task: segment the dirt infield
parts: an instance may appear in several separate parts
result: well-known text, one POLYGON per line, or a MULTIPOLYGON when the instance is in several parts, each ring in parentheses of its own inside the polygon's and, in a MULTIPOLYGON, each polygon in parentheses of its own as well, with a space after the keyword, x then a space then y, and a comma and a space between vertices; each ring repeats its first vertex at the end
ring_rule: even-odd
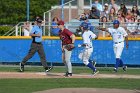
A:
POLYGON ((96 88, 63 88, 59 89, 54 89, 42 91, 34 92, 35 93, 140 93, 140 91, 136 90, 132 90, 118 89, 110 89, 96 88))
MULTIPOLYGON (((44 72, 21 72, 23 73, 19 72, 0 72, 0 79, 5 78, 67 78, 62 75, 65 73, 47 73, 47 74, 44 72)), ((124 75, 120 74, 101 74, 99 73, 93 76, 94 75, 88 74, 83 74, 85 73, 81 74, 73 74, 73 76, 71 77, 67 77, 70 78, 127 78, 140 79, 140 75, 130 75, 122 74, 124 75)))

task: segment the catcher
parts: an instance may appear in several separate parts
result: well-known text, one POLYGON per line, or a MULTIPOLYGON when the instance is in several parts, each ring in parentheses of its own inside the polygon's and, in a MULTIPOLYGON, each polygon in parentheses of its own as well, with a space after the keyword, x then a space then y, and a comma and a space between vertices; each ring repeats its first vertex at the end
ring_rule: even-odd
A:
POLYGON ((64 23, 62 20, 58 22, 58 27, 60 28, 59 35, 60 38, 62 42, 61 41, 62 45, 61 47, 62 49, 62 60, 64 63, 66 67, 66 72, 64 76, 67 77, 72 76, 72 65, 70 60, 72 52, 73 48, 74 49, 75 35, 70 31, 64 27, 64 23))

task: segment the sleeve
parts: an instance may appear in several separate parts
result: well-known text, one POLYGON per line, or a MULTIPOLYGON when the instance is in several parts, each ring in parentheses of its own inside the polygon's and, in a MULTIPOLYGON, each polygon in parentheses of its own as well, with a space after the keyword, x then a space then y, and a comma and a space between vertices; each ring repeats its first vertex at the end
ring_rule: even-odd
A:
POLYGON ((110 34, 112 34, 112 30, 113 29, 109 28, 107 29, 110 34))
POLYGON ((65 33, 69 36, 71 36, 73 33, 67 29, 66 28, 65 33))
POLYGON ((35 32, 35 26, 34 26, 31 31, 31 34, 34 34, 35 32))
POLYGON ((91 33, 92 38, 94 38, 94 40, 97 36, 92 32, 91 33))
POLYGON ((128 36, 128 35, 124 28, 122 28, 123 35, 124 37, 128 36))
POLYGON ((52 22, 51 26, 56 26, 58 25, 54 22, 52 22))

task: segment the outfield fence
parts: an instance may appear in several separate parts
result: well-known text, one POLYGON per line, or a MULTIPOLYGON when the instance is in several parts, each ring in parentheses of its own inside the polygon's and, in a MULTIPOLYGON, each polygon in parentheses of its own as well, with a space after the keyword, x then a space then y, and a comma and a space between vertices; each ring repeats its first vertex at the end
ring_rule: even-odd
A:
MULTIPOLYGON (((3 63, 7 62, 10 63, 17 62, 17 63, 22 61, 22 60, 26 55, 27 54, 30 47, 30 45, 32 41, 30 37, 0 37, 0 44, 1 42, 0 51, 0 62, 3 63)), ((110 37, 106 38, 100 38, 97 40, 93 40, 94 50, 93 55, 92 53, 91 59, 93 59, 97 61, 97 64, 115 64, 115 59, 113 49, 113 43, 110 37)), ((48 62, 57 63, 62 63, 61 54, 60 41, 58 37, 42 37, 45 39, 43 43, 46 56, 48 62)), ((131 65, 140 65, 140 38, 129 38, 129 47, 128 49, 124 48, 124 50, 122 54, 122 58, 124 62, 125 63, 131 65)), ((77 47, 73 50, 71 59, 72 63, 82 63, 82 62, 78 57, 79 54, 82 49, 77 47)), ((38 55, 37 53, 27 62, 40 62, 40 60, 38 55)), ((82 41, 80 37, 76 37, 75 47, 76 46, 82 43, 82 41)))

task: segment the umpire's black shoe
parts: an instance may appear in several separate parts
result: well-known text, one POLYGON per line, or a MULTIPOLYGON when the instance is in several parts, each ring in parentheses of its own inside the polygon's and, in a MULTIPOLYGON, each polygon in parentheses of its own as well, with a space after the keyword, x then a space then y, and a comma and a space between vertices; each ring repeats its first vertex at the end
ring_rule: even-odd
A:
POLYGON ((49 66, 45 68, 46 72, 48 72, 53 69, 52 65, 51 67, 49 66))
POLYGON ((70 73, 66 72, 64 76, 67 77, 73 76, 72 75, 72 73, 70 73))
POLYGON ((127 70, 127 66, 123 66, 123 71, 126 71, 127 70))
POLYGON ((20 71, 23 72, 24 72, 24 66, 21 62, 19 65, 20 65, 20 71))

